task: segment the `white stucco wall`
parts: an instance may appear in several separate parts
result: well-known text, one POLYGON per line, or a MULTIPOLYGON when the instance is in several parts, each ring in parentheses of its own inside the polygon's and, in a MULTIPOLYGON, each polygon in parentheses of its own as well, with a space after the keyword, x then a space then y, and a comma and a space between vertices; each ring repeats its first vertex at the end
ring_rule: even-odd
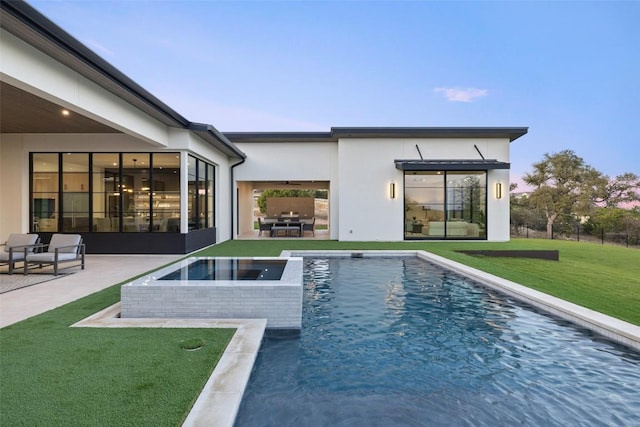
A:
POLYGON ((238 201, 233 205, 233 212, 240 212, 240 215, 236 216, 238 223, 233 231, 234 235, 240 235, 255 228, 253 223, 254 219, 252 214, 253 208, 253 185, 249 182, 236 182, 237 194, 237 198, 235 194, 233 199, 238 201))
POLYGON ((403 157, 403 145, 397 141, 382 139, 350 139, 339 140, 339 176, 342 184, 339 189, 339 204, 340 208, 339 239, 343 241, 385 241, 402 240, 403 213, 402 182, 402 172, 396 169, 393 159, 403 157), (389 198, 389 187, 392 182, 396 184, 396 199, 389 198))
POLYGON ((22 140, 22 135, 8 134, 0 135, 0 242, 5 242, 10 233, 25 233, 29 231, 28 216, 29 209, 28 194, 28 180, 24 179, 24 169, 28 170, 28 162, 22 154, 24 150, 22 140))
POLYGON ((509 170, 495 170, 488 173, 487 204, 487 211, 490 213, 487 218, 487 240, 494 241, 508 241, 510 238, 510 221, 509 170), (499 200, 496 196, 496 183, 500 183, 502 187, 502 196, 499 200))
MULTIPOLYGON (((509 139, 431 139, 409 138, 346 138, 339 141, 339 174, 342 185, 339 190, 340 222, 339 239, 345 241, 362 241, 366 240, 397 241, 403 240, 404 206, 403 172, 395 167, 394 159, 421 159, 415 146, 418 145, 424 159, 439 159, 456 160, 481 159, 474 145, 481 151, 485 158, 509 162, 509 139), (392 182, 396 184, 396 199, 389 198, 389 186, 392 182)), ((488 240, 509 240, 509 223, 508 170, 495 170, 488 173, 487 181, 488 240), (495 199, 495 181, 503 182, 503 197, 499 200, 495 199)))
POLYGON ((338 239, 338 229, 340 220, 338 216, 339 206, 338 192, 339 184, 338 161, 338 148, 336 143, 326 142, 288 142, 286 143, 237 143, 236 146, 247 155, 246 161, 234 169, 234 178, 235 182, 251 181, 326 181, 330 182, 329 195, 329 213, 330 239, 338 239))

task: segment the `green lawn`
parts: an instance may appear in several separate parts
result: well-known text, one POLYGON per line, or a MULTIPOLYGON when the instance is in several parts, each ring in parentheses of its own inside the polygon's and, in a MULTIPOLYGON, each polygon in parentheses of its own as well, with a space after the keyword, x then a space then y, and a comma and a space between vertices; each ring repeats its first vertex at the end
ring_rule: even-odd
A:
MULTIPOLYGON (((67 326, 119 300, 119 284, 75 302, 0 330, 0 425, 131 425, 176 426, 183 420, 231 337, 233 330, 189 329, 117 329, 71 328, 67 326), (188 353, 180 348, 181 341, 204 339, 204 349, 188 353)), ((285 249, 423 249, 627 321, 640 325, 640 251, 613 246, 551 240, 514 240, 508 243, 348 242, 268 239, 257 241, 231 241, 200 251, 197 255, 242 256, 275 256, 285 249), (475 257, 454 252, 463 249, 559 249, 560 262, 526 259, 475 257)))

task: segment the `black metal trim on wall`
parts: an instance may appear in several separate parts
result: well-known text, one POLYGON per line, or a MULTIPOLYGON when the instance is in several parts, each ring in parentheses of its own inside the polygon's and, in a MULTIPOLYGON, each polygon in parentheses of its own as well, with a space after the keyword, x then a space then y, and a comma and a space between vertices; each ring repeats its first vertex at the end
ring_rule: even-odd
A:
MULTIPOLYGON (((198 250, 216 243, 216 228, 208 228, 210 229, 194 230, 187 234, 177 233, 120 233, 116 232, 86 233, 81 233, 87 254, 186 254, 198 250)), ((54 233, 50 232, 41 232, 39 234, 43 243, 48 243, 54 233)))

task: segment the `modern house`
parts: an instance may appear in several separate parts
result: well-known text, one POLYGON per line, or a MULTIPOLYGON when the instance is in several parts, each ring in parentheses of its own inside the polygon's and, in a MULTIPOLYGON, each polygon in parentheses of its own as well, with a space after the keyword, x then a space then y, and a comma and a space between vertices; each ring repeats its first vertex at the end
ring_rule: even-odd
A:
POLYGON ((328 196, 328 237, 344 241, 450 239, 502 241, 509 240, 509 144, 527 132, 527 128, 332 128, 329 132, 273 133, 222 133, 210 124, 191 123, 23 1, 2 1, 0 28, 0 241, 15 232, 38 232, 46 242, 52 233, 82 233, 88 253, 183 253, 241 236, 255 227, 254 201, 257 190, 292 187, 325 191, 328 196))

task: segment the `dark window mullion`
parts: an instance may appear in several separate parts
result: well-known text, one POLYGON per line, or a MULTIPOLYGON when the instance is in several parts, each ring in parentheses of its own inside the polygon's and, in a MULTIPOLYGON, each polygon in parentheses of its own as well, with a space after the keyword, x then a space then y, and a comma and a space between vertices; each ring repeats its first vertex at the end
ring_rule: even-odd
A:
POLYGON ((444 239, 447 239, 448 219, 448 213, 449 209, 448 202, 448 172, 444 170, 444 188, 443 186, 444 194, 444 210, 443 208, 444 216, 444 239))
POLYGON ((199 166, 200 160, 194 157, 195 162, 194 183, 194 223, 195 221, 194 229, 200 229, 199 218, 200 207, 199 196, 199 166))
POLYGON ((34 213, 33 209, 34 205, 34 178, 33 157, 34 153, 30 151, 29 156, 29 172, 30 170, 29 177, 29 213, 30 223, 29 228, 32 232, 36 232, 34 225, 34 213))
POLYGON ((118 221, 118 232, 123 232, 124 226, 123 224, 124 216, 123 210, 124 206, 123 175, 123 153, 121 152, 119 153, 118 176, 118 188, 117 188, 119 196, 118 221))
POLYGON ((93 153, 89 153, 88 166, 88 187, 89 195, 88 193, 89 201, 88 207, 89 209, 88 216, 89 214, 89 230, 90 232, 94 230, 93 205, 94 200, 93 187, 93 153))
POLYGON ((206 190, 204 200, 205 205, 204 212, 204 220, 205 228, 209 227, 209 216, 211 213, 209 203, 209 198, 211 190, 209 184, 209 170, 208 163, 205 163, 204 186, 206 190))
POLYGON ((154 183, 153 162, 154 158, 153 153, 149 153, 149 228, 148 232, 153 232, 154 228, 153 201, 154 200, 153 195, 154 187, 155 187, 154 183))
POLYGON ((63 153, 57 153, 58 157, 58 194, 60 201, 57 207, 56 217, 57 219, 57 230, 64 232, 67 231, 63 229, 63 210, 64 202, 63 179, 64 172, 63 169, 63 153))
POLYGON ((211 189, 213 193, 211 198, 213 205, 212 209, 213 211, 212 216, 213 214, 212 225, 213 227, 217 227, 216 205, 217 199, 216 184, 217 186, 216 177, 216 166, 212 164, 211 171, 212 175, 213 175, 211 179, 211 189))

